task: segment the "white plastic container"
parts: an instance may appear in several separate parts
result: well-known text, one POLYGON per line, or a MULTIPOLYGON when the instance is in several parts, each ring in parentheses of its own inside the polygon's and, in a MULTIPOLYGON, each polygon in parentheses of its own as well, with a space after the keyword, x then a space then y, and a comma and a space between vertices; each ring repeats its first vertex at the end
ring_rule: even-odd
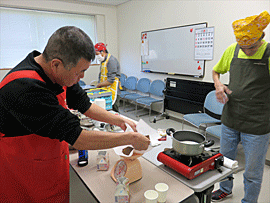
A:
POLYGON ((129 203, 130 201, 129 195, 126 189, 125 185, 124 185, 120 183, 120 185, 119 183, 116 187, 115 194, 115 203, 129 203))
POLYGON ((109 168, 109 153, 106 151, 99 151, 97 157, 97 170, 100 171, 107 171, 109 168))

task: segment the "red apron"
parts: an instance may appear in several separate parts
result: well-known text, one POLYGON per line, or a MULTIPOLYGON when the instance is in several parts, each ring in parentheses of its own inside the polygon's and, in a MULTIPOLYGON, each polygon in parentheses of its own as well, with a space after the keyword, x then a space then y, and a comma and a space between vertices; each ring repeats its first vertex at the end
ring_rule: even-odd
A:
MULTIPOLYGON (((68 144, 64 141, 61 142, 56 139, 52 139, 33 134, 23 136, 11 137, 4 137, 4 134, 0 133, 0 202, 7 203, 12 202, 17 203, 26 203, 35 202, 40 203, 65 202, 69 202, 69 155, 68 144)), ((13 80, 20 78, 31 78, 45 82, 35 71, 27 70, 10 73, 0 84, 0 88, 13 80)), ((64 88, 64 92, 57 96, 60 105, 66 108, 65 100, 66 96, 66 88, 64 88)))

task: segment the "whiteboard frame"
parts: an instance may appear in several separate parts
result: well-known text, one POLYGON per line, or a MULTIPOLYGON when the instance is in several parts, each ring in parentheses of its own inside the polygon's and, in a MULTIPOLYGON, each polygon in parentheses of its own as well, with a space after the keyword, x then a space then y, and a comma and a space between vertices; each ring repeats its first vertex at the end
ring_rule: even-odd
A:
MULTIPOLYGON (((203 78, 205 74, 205 60, 200 60, 200 61, 203 65, 203 70, 202 75, 193 75, 177 73, 164 72, 160 72, 155 70, 148 70, 143 68, 143 57, 141 54, 141 72, 154 73, 164 74, 169 75, 174 75, 185 76, 199 78, 203 78)), ((207 22, 203 22, 201 23, 191 24, 179 26, 166 28, 159 29, 146 31, 142 31, 141 34, 141 40, 144 33, 146 33, 158 31, 160 31, 178 28, 185 27, 189 27, 201 25, 205 25, 205 27, 206 29, 208 25, 207 22)), ((193 61, 194 59, 194 47, 195 41, 191 46, 193 50, 193 61)), ((195 38, 195 31, 194 33, 194 40, 195 38)), ((194 29, 196 29, 195 27, 194 29)))

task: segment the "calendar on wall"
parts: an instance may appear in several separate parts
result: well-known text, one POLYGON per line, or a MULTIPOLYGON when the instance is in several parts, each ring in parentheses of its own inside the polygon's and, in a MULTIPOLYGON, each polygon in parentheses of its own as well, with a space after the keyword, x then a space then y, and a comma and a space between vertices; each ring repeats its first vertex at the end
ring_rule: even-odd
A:
POLYGON ((214 27, 209 27, 207 28, 199 28, 195 29, 195 42, 194 46, 195 50, 195 60, 213 60, 213 56, 214 40, 214 27))

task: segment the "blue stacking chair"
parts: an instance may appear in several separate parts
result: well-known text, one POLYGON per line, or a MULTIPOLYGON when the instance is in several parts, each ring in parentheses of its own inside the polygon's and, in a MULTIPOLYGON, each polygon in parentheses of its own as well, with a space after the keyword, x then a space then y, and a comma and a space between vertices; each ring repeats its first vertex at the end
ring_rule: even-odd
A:
POLYGON ((207 131, 205 132, 216 137, 220 138, 221 136, 221 125, 213 125, 215 126, 211 126, 207 127, 205 131, 207 131))
MULTIPOLYGON (((150 87, 150 91, 149 89, 150 96, 139 98, 136 100, 136 116, 138 117, 143 115, 137 115, 138 107, 137 107, 138 105, 142 105, 144 110, 144 108, 149 108, 149 119, 151 122, 151 118, 152 104, 158 102, 164 102, 164 94, 163 92, 165 88, 165 83, 161 80, 155 80, 151 83, 150 87)), ((155 117, 153 122, 155 123, 157 117, 155 117)))
POLYGON ((125 96, 129 94, 133 94, 136 93, 137 79, 137 78, 133 76, 129 76, 129 78, 128 76, 124 83, 125 90, 121 91, 120 92, 120 96, 119 94, 121 101, 122 99, 124 103, 125 101, 125 96))
POLYGON ((220 120, 224 104, 221 103, 217 101, 215 93, 215 90, 212 91, 207 94, 207 95, 205 100, 203 110, 205 111, 202 113, 197 113, 187 114, 183 116, 182 127, 183 130, 184 122, 185 121, 191 124, 199 129, 203 127, 207 128, 207 124, 215 124, 221 123, 221 120, 220 120), (204 125, 206 126, 201 126, 204 125))
MULTIPOLYGON (((128 94, 125 96, 125 100, 126 100, 130 103, 135 103, 136 105, 136 100, 143 97, 150 96, 149 90, 150 88, 150 83, 151 83, 150 79, 146 78, 142 78, 138 80, 136 88, 136 93, 132 94, 128 94)), ((124 110, 126 113, 127 111, 127 110, 125 111, 125 104, 124 106, 124 110)))
POLYGON ((127 78, 127 76, 125 74, 121 73, 120 82, 120 86, 121 84, 122 90, 120 91, 124 91, 125 89, 125 82, 127 78))

